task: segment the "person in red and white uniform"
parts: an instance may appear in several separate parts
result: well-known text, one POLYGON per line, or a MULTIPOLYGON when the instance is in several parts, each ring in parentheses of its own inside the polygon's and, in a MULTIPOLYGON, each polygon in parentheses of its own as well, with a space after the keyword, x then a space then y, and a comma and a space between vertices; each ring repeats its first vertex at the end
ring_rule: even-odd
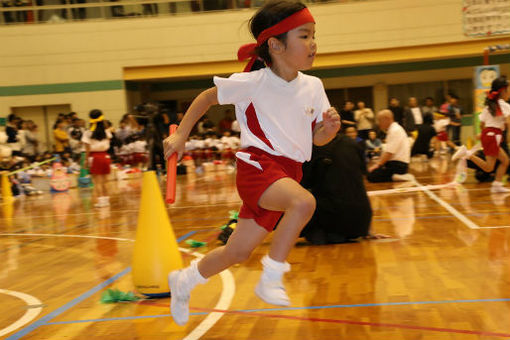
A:
POLYGON ((487 96, 485 103, 485 107, 479 117, 482 130, 481 137, 481 141, 486 160, 484 160, 474 155, 477 150, 468 150, 464 145, 458 149, 456 153, 452 156, 452 161, 459 159, 465 159, 470 160, 484 171, 489 173, 493 171, 497 160, 501 161, 495 173, 495 179, 492 184, 491 189, 491 193, 509 193, 510 189, 504 187, 502 183, 502 177, 505 174, 509 164, 509 158, 505 151, 501 148, 501 144, 504 140, 503 135, 506 126, 507 133, 510 134, 510 105, 506 102, 509 97, 507 77, 502 76, 494 80, 491 85, 491 89, 487 96))
POLYGON ((302 176, 301 164, 311 158, 312 144, 324 145, 334 138, 340 127, 340 118, 335 109, 330 107, 322 82, 317 78, 299 72, 311 68, 317 49, 315 41, 315 21, 304 4, 292 1, 279 1, 268 3, 257 12, 250 22, 250 28, 258 43, 242 46, 238 52, 239 60, 251 59, 244 73, 236 73, 228 78, 214 77, 215 87, 202 92, 191 105, 177 131, 164 141, 166 158, 176 152, 182 153, 186 139, 195 123, 213 104, 233 104, 241 132, 241 149, 237 153, 237 189, 243 201, 237 226, 225 247, 217 248, 187 268, 169 273, 169 285, 172 292, 171 311, 175 322, 182 325, 188 321, 189 295, 195 285, 233 265, 247 259, 253 251, 278 224, 269 253, 262 258, 263 272, 255 290, 256 295, 268 304, 290 305, 281 277, 291 268, 286 259, 302 229, 312 216, 315 209, 315 198, 299 184, 302 176))
POLYGON ((100 110, 95 109, 89 112, 90 122, 90 129, 84 132, 82 137, 82 141, 85 145, 86 155, 85 167, 89 168, 90 173, 94 184, 94 189, 97 200, 95 207, 104 207, 109 206, 109 198, 106 187, 107 177, 110 172, 111 159, 107 151, 110 146, 111 133, 105 129, 104 120, 104 116, 100 110))

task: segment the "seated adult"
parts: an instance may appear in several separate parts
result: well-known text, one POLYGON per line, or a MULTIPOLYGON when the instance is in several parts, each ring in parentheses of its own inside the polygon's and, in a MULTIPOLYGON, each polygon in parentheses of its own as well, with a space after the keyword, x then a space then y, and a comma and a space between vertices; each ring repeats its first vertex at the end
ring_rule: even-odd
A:
POLYGON ((372 215, 372 209, 364 185, 363 176, 366 172, 366 167, 364 157, 359 145, 351 138, 340 133, 328 144, 320 147, 314 146, 311 161, 304 164, 302 185, 311 191, 317 201, 317 208, 312 218, 302 231, 301 236, 306 238, 310 242, 314 244, 323 244, 348 242, 356 238, 368 236, 372 215))
POLYGON ((410 160, 410 143, 404 128, 394 121, 393 114, 391 111, 386 109, 378 112, 377 119, 380 129, 387 132, 386 143, 380 158, 375 164, 370 167, 367 179, 369 182, 373 182, 410 181, 415 177, 408 173, 408 167, 410 160))

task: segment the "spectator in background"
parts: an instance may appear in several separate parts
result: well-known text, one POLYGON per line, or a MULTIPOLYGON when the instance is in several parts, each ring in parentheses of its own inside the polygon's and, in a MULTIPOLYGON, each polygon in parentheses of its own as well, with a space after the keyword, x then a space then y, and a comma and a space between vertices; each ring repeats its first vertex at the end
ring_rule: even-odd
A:
POLYGON ((358 151, 363 160, 364 158, 365 160, 365 155, 366 149, 365 140, 364 140, 358 136, 358 132, 355 126, 351 126, 346 129, 345 128, 344 134, 348 137, 355 142, 358 147, 358 151))
POLYGON ((382 148, 382 144, 381 140, 377 137, 377 135, 375 131, 371 130, 369 133, 369 137, 366 141, 365 146, 366 144, 366 153, 369 159, 374 159, 380 156, 382 148))
POLYGON ((137 124, 134 118, 129 114, 125 114, 122 118, 120 122, 119 126, 115 133, 116 137, 122 145, 123 144, 124 144, 128 137, 129 137, 135 132, 135 128, 133 127, 137 125, 137 124))
POLYGON ((382 110, 377 114, 377 118, 380 129, 387 132, 386 145, 383 153, 377 163, 370 167, 367 177, 368 181, 376 183, 379 182, 404 181, 411 181, 415 177, 408 173, 408 168, 410 160, 410 148, 408 136, 403 128, 399 124, 394 121, 392 112, 389 110, 382 110))
POLYGON ((184 116, 184 113, 180 112, 176 114, 176 123, 174 124, 180 125, 180 123, 181 123, 184 116))
POLYGON ((19 120, 17 125, 18 131, 17 139, 18 139, 20 146, 20 151, 22 155, 24 155, 23 150, 25 146, 26 142, 26 138, 25 135, 27 127, 27 125, 26 121, 22 120, 19 120))
POLYGON ((421 108, 423 116, 424 116, 428 114, 434 115, 433 114, 438 112, 438 108, 434 105, 434 100, 432 97, 428 97, 426 98, 425 99, 425 105, 421 108))
POLYGON ((417 130, 418 134, 411 151, 411 156, 420 155, 426 155, 428 159, 432 157, 434 153, 434 149, 438 149, 436 138, 437 133, 433 125, 434 123, 433 114, 426 114, 423 119, 423 124, 418 127, 417 130), (431 141, 434 140, 434 144, 435 148, 431 149, 431 141))
POLYGON ((403 108, 400 106, 400 102, 396 97, 392 97, 390 100, 388 109, 393 113, 394 118, 395 122, 396 122, 402 126, 403 126, 404 112, 403 108))
POLYGON ((38 152, 38 146, 39 142, 37 136, 37 125, 31 120, 27 120, 27 127, 25 133, 25 142, 24 147, 22 151, 30 160, 30 161, 34 161, 34 159, 38 152))
POLYGON ((204 115, 198 124, 198 130, 199 134, 204 134, 207 132, 214 131, 215 129, 214 123, 209 119, 207 115, 204 115))
POLYGON ((69 137, 69 145, 73 156, 85 151, 84 145, 81 140, 84 132, 85 132, 85 128, 83 128, 79 118, 74 118, 71 125, 67 128, 67 132, 69 137))
POLYGON ((410 97, 408 101, 408 106, 404 112, 404 125, 403 123, 404 128, 408 134, 416 130, 419 126, 423 124, 423 115, 419 106, 418 105, 418 100, 414 97, 410 97))
POLYGON ((68 152, 70 151, 69 144, 69 137, 66 131, 65 120, 61 120, 56 123, 56 127, 53 132, 54 132, 55 148, 54 152, 61 153, 68 152))
POLYGON ((222 134, 226 131, 230 131, 232 127, 232 124, 234 120, 232 116, 232 111, 230 108, 226 110, 223 118, 219 123, 219 133, 222 134))
POLYGON ((374 115, 373 111, 369 108, 365 108, 365 104, 362 100, 357 103, 359 109, 355 111, 355 118, 357 125, 358 135, 364 140, 368 139, 368 132, 373 129, 374 119, 374 115))
POLYGON ((347 100, 344 105, 344 106, 340 111, 339 113, 341 118, 341 125, 343 132, 348 127, 356 127, 356 121, 355 121, 353 109, 354 109, 354 104, 351 100, 347 100))
POLYGON ((239 122, 236 120, 235 119, 232 123, 231 131, 236 134, 240 134, 240 129, 239 122))
POLYGON ((6 127, 5 132, 8 138, 7 140, 7 144, 12 151, 12 155, 17 156, 21 155, 21 149, 20 142, 18 138, 18 126, 21 119, 14 114, 9 114, 8 119, 6 127))
POLYGON ((449 132, 450 136, 450 140, 456 145, 460 145, 461 116, 463 115, 462 109, 458 104, 459 98, 456 94, 450 93, 449 98, 449 106, 448 115, 450 119, 449 132))

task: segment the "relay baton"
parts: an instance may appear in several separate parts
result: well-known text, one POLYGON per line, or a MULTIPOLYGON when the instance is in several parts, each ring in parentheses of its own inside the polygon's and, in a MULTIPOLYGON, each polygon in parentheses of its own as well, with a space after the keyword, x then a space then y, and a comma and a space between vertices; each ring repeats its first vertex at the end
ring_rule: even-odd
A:
MULTIPOLYGON (((165 200, 167 204, 171 204, 175 202, 176 186, 176 172, 178 152, 175 152, 168 158, 167 163, 167 175, 166 196, 166 200, 165 200)), ((169 135, 174 134, 178 127, 176 124, 172 124, 169 129, 169 135)))

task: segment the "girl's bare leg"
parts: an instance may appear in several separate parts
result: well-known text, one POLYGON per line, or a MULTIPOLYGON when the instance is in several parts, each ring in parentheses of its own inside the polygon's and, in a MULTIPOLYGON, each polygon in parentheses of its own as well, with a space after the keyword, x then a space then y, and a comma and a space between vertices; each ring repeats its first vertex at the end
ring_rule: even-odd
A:
POLYGON ((198 264, 198 269, 200 273, 204 278, 208 278, 226 269, 235 264, 243 262, 248 259, 252 252, 264 239, 268 233, 265 229, 256 224, 253 219, 239 219, 236 227, 225 246, 217 248, 207 254, 198 264))

